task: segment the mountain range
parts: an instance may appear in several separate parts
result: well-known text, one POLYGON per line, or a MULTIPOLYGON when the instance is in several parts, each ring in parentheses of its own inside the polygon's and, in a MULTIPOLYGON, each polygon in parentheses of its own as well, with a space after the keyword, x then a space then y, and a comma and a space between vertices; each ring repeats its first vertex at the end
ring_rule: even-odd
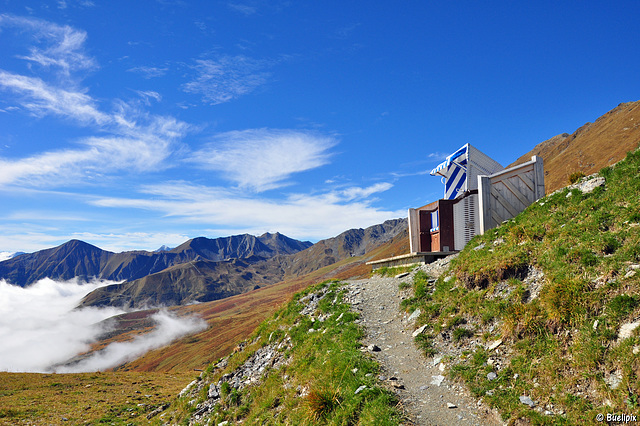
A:
POLYGON ((93 278, 118 281, 123 280, 134 280, 163 270, 172 266, 196 260, 221 261, 240 258, 252 258, 260 260, 283 254, 292 254, 311 246, 312 242, 303 242, 289 238, 279 233, 266 233, 258 237, 246 234, 212 239, 201 237, 192 239, 169 251, 129 251, 118 253, 110 252, 79 240, 73 240, 56 247, 35 252, 19 255, 0 263, 0 278, 18 286, 26 286, 44 278, 67 280, 74 278, 87 281, 93 278))
POLYGON ((27 286, 43 278, 65 280, 76 278, 87 281, 94 278, 124 282, 99 288, 88 294, 78 307, 97 306, 114 306, 137 309, 154 306, 171 306, 222 299, 281 281, 286 277, 296 277, 333 264, 351 256, 362 255, 406 230, 406 219, 395 219, 364 229, 348 230, 336 237, 321 241, 316 244, 295 240, 278 233, 266 233, 258 237, 246 234, 214 239, 200 237, 192 239, 168 251, 133 251, 113 253, 79 240, 72 240, 57 247, 17 256, 0 263, 0 278, 17 285, 27 286))
POLYGON ((283 236, 276 238, 272 234, 272 245, 278 245, 277 241, 286 242, 277 255, 269 257, 255 248, 242 251, 242 245, 229 253, 238 253, 238 258, 230 258, 223 260, 212 260, 216 255, 217 251, 210 252, 211 243, 205 238, 196 238, 176 248, 180 253, 199 254, 193 258, 142 278, 99 288, 88 294, 80 303, 79 307, 98 306, 121 306, 127 308, 141 308, 149 306, 169 306, 217 300, 279 282, 286 278, 292 278, 306 274, 330 265, 352 256, 361 255, 390 240, 396 235, 407 229, 407 219, 395 219, 363 229, 351 229, 335 237, 321 241, 304 249, 305 243, 298 244, 293 240, 283 236))

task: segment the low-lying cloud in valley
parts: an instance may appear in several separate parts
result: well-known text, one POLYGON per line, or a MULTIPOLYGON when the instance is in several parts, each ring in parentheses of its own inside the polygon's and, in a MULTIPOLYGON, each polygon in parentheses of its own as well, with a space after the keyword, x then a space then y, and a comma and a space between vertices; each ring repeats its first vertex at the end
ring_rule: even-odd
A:
POLYGON ((89 291, 114 282, 99 281, 83 284, 73 280, 64 282, 44 279, 26 288, 18 287, 0 279, 0 371, 21 372, 82 372, 104 370, 136 358, 149 350, 163 346, 180 337, 206 328, 204 320, 193 318, 177 318, 164 311, 157 312, 153 317, 157 325, 154 330, 130 341, 113 343, 70 367, 60 365, 82 352, 87 351, 98 336, 106 331, 108 326, 103 323, 105 319, 126 312, 117 308, 99 308, 73 309, 89 291))

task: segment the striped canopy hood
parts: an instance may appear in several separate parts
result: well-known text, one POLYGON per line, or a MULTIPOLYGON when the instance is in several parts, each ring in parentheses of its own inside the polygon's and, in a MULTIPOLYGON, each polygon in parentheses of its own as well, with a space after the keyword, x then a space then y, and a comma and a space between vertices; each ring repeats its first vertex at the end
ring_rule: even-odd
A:
POLYGON ((444 199, 454 199, 461 195, 465 192, 470 190, 477 189, 477 175, 489 175, 505 169, 500 164, 469 144, 465 144, 453 153, 446 157, 447 158, 429 173, 434 176, 441 176, 444 184, 445 184, 444 199))

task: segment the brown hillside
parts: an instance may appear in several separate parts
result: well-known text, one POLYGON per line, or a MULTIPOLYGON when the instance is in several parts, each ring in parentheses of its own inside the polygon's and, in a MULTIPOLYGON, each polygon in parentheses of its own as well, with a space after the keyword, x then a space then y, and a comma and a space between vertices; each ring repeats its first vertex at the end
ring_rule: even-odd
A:
POLYGON ((615 163, 624 158, 627 152, 636 149, 640 142, 640 101, 623 103, 605 114, 592 123, 587 123, 570 135, 566 133, 554 137, 539 144, 532 150, 518 159, 508 167, 528 161, 532 155, 537 155, 542 157, 544 161, 546 194, 550 193, 568 185, 568 176, 575 172, 581 172, 587 175, 597 172, 604 167, 615 163))
MULTIPOLYGON (((165 347, 151 351, 143 356, 115 369, 121 371, 185 372, 204 368, 210 363, 232 352, 239 342, 247 338, 257 325, 268 317, 280 306, 291 299, 293 294, 312 284, 333 278, 343 279, 366 276, 370 273, 372 267, 365 265, 367 261, 386 257, 408 251, 408 235, 406 229, 389 241, 360 256, 348 257, 304 276, 290 279, 246 293, 220 300, 197 304, 170 308, 177 315, 198 315, 207 322, 208 328, 200 333, 185 337, 165 347)), ((153 311, 146 315, 140 311, 135 313, 135 319, 130 313, 118 318, 117 329, 93 346, 93 350, 98 350, 115 341, 127 340, 138 334, 153 330, 145 320, 153 311)))

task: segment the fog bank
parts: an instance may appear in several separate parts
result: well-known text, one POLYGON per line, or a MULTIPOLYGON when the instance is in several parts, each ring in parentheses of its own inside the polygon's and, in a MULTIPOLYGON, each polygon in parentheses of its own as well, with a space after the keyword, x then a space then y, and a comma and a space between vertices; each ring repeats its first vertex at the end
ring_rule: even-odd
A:
POLYGON ((108 331, 105 324, 99 324, 105 319, 126 312, 114 307, 74 309, 84 296, 97 288, 115 283, 110 281, 96 281, 89 283, 80 283, 76 280, 58 281, 43 279, 32 285, 24 288, 0 281, 0 358, 0 371, 19 372, 82 372, 104 370, 134 359, 149 350, 163 346, 175 339, 205 328, 206 324, 200 319, 174 317, 163 311, 157 313, 152 317, 158 324, 153 331, 127 342, 114 343, 71 367, 51 367, 60 364, 87 350, 100 334, 108 331))

